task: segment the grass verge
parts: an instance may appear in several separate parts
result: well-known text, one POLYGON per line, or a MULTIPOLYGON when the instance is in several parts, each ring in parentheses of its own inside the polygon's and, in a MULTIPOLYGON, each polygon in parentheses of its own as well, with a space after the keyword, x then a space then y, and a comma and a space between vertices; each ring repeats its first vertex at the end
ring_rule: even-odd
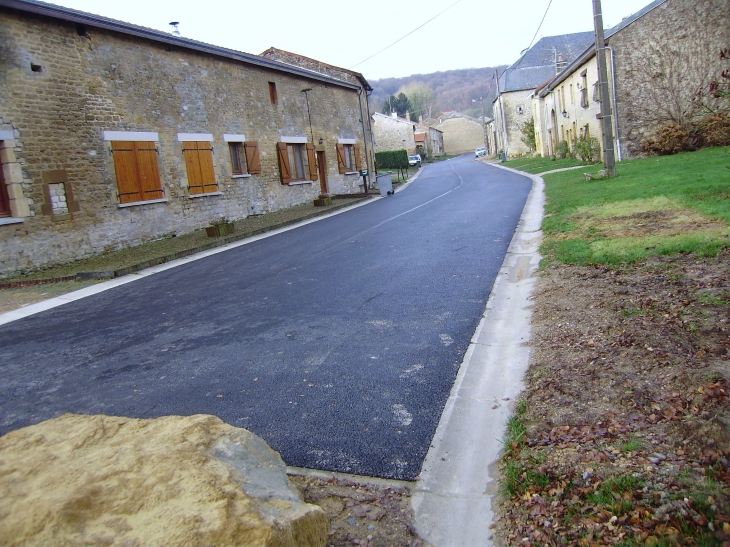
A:
POLYGON ((543 158, 522 158, 510 159, 502 164, 506 166, 533 174, 541 173, 558 169, 574 167, 578 166, 595 167, 596 164, 588 164, 581 161, 568 158, 564 159, 559 159, 543 158))

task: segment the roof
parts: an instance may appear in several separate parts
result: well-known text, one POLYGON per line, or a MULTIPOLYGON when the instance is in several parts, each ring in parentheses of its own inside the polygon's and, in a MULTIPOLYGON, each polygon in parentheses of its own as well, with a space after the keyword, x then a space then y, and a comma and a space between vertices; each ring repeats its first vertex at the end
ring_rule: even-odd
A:
POLYGON ((298 76, 356 90, 359 86, 320 73, 262 57, 185 38, 168 33, 72 9, 36 0, 0 0, 0 8, 12 9, 22 12, 35 14, 70 22, 83 24, 91 27, 100 28, 161 43, 171 44, 181 48, 201 52, 236 61, 298 76))
POLYGON ((417 123, 413 121, 409 121, 399 117, 395 118, 391 116, 377 112, 373 113, 373 117, 378 116, 384 118, 388 120, 406 124, 413 126, 417 123))
POLYGON ((284 59, 288 58, 294 60, 307 64, 312 65, 317 68, 303 66, 294 62, 294 66, 299 66, 334 77, 330 72, 340 72, 351 76, 357 79, 362 83, 363 87, 367 92, 373 89, 361 73, 332 65, 299 54, 271 47, 260 54, 260 56, 277 60, 284 63, 289 64, 284 59))
POLYGON ((418 142, 425 142, 427 133, 415 133, 414 136, 415 141, 418 142))
MULTIPOLYGON (((585 51, 568 65, 565 70, 548 82, 539 92, 539 96, 543 97, 553 90, 556 86, 560 84, 580 66, 595 55, 595 40, 585 51)), ((604 36, 606 43, 610 38, 668 0, 655 0, 634 14, 624 19, 617 25, 605 31, 604 36)))
POLYGON ((499 80, 499 88, 501 93, 514 91, 534 89, 557 73, 557 62, 561 56, 566 64, 571 62, 579 56, 594 40, 594 31, 583 32, 557 36, 543 37, 517 61, 503 72, 499 80))

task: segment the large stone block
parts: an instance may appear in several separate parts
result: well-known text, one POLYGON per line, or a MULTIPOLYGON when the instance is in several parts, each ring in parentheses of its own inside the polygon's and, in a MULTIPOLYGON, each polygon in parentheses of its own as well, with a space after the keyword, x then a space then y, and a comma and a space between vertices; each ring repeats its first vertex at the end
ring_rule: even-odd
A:
POLYGON ((328 529, 325 515, 319 507, 303 503, 297 491, 290 486, 282 459, 263 440, 246 430, 229 426, 214 416, 202 415, 187 417, 172 416, 149 420, 69 414, 9 433, 0 439, 0 537, 4 545, 22 546, 39 545, 178 546, 189 545, 298 547, 326 545, 328 529))

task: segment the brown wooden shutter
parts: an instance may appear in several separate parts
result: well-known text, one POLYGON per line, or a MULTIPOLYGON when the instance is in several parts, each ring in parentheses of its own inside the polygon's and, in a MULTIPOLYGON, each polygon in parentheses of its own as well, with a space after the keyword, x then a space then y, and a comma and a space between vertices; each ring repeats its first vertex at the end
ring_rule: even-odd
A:
POLYGON ((143 200, 147 200, 160 199, 164 197, 161 186, 158 163, 158 158, 156 146, 154 142, 136 142, 137 155, 137 159, 140 187, 143 200))
POLYGON ((314 144, 308 142, 306 145, 307 156, 309 168, 309 178, 313 181, 318 180, 317 165, 316 166, 315 151, 314 144))
POLYGON ((117 182, 117 186, 120 203, 127 203, 140 201, 144 200, 140 182, 137 163, 135 142, 131 141, 112 141, 111 145, 117 182))
POLYGON ((257 142, 244 142, 244 148, 246 159, 247 168, 249 174, 260 174, 262 170, 260 156, 257 142))
POLYGON ((278 142, 277 145, 277 154, 279 163, 280 175, 281 180, 282 184, 289 184, 292 180, 286 143, 278 142))
POLYGON ((217 191, 217 187, 213 165, 212 147, 212 143, 205 141, 190 141, 182 143, 188 178, 188 186, 190 194, 196 194, 213 192, 217 191))
POLYGON ((354 148, 355 164, 355 170, 360 170, 361 168, 361 162, 360 147, 357 143, 352 147, 354 148))
POLYGON ((344 144, 339 144, 339 142, 336 146, 338 166, 339 173, 346 173, 346 168, 345 149, 344 144))

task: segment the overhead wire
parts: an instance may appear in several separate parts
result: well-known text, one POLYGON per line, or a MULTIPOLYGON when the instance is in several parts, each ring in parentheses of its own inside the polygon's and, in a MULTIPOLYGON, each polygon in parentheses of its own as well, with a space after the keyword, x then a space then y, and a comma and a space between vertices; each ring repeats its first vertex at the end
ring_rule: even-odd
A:
POLYGON ((389 45, 349 68, 351 70, 376 56, 385 51, 394 45, 398 43, 415 32, 435 19, 462 1, 463 0, 458 0, 452 4, 436 15, 419 26, 397 40, 389 45))

